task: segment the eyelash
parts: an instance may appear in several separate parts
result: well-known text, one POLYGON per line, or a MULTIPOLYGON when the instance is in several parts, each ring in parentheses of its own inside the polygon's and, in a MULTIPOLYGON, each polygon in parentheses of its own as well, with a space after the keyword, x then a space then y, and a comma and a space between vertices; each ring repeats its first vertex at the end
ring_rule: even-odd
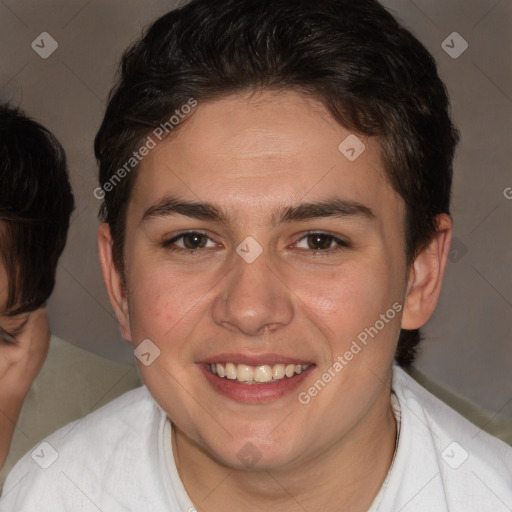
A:
MULTIPOLYGON (((320 231, 310 231, 305 234, 294 243, 296 244, 307 238, 315 235, 319 235, 329 237, 331 242, 336 243, 338 247, 326 249, 319 249, 315 250, 311 249, 303 249, 310 252, 310 254, 322 256, 322 255, 331 254, 340 250, 346 249, 351 247, 351 244, 339 238, 332 233, 320 231)), ((188 235, 199 235, 204 236, 211 241, 213 241, 206 233, 199 231, 187 231, 161 243, 161 246, 165 249, 172 252, 179 252, 189 254, 197 253, 201 250, 206 248, 199 248, 191 249, 173 246, 177 241, 188 235)))
POLYGON ((11 345, 17 345, 18 343, 15 337, 15 335, 8 332, 2 329, 0 332, 0 339, 4 342, 11 345))
POLYGON ((15 328, 9 332, 4 329, 0 327, 0 339, 5 343, 12 345, 19 345, 17 338, 24 330, 27 323, 29 319, 28 315, 23 322, 15 328))

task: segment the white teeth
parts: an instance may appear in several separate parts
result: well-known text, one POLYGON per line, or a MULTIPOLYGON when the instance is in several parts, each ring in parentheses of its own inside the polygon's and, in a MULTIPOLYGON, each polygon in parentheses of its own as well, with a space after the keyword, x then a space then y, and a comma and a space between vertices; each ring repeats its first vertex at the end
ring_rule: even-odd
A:
POLYGON ((290 378, 295 375, 299 375, 309 367, 309 364, 286 364, 280 363, 273 365, 269 365, 265 364, 254 367, 243 364, 225 363, 217 363, 208 365, 211 371, 219 377, 246 383, 263 383, 274 382, 278 380, 282 380, 285 376, 290 378))
POLYGON ((276 380, 278 380, 284 378, 285 374, 285 365, 283 364, 277 364, 273 366, 272 373, 272 378, 276 380))
POLYGON ((260 382, 262 383, 271 381, 273 376, 272 375, 272 368, 268 365, 264 365, 256 368, 254 372, 254 379, 256 382, 260 382))
POLYGON ((285 370, 285 374, 287 377, 291 377, 294 375, 295 371, 295 365, 291 364, 287 364, 285 370))
POLYGON ((232 363, 227 363, 225 367, 226 377, 231 380, 235 380, 237 377, 237 373, 235 365, 232 363))
POLYGON ((249 382, 254 380, 254 368, 246 365, 240 364, 238 364, 236 368, 237 378, 239 381, 244 382, 249 382))

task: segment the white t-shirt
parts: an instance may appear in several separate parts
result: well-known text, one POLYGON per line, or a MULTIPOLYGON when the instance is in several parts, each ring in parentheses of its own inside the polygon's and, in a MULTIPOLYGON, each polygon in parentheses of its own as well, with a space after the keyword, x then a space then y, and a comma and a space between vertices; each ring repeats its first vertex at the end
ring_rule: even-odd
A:
MULTIPOLYGON (((161 512, 194 512, 194 506, 187 494, 179 477, 172 454, 171 427, 169 420, 144 386, 127 393, 95 412, 60 429, 22 458, 8 476, 0 503, 0 512, 161 512)), ((394 367, 392 387, 400 408, 400 435, 395 457, 385 482, 370 511, 378 512, 503 512, 512 510, 512 448, 478 429, 424 389, 398 367, 394 367)))
POLYGON ((35 379, 25 400, 14 433, 8 457, 0 473, 0 492, 8 473, 26 452, 59 428, 99 408, 127 391, 141 386, 142 382, 135 366, 129 366, 105 359, 73 345, 52 335, 48 353, 41 371, 35 379))

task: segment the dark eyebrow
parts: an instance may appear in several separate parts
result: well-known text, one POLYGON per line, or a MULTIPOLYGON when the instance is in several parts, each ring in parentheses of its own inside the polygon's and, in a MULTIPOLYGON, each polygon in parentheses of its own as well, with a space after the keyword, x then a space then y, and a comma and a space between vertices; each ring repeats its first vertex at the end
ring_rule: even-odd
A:
MULTIPOLYGON (((357 202, 335 198, 318 202, 306 203, 278 208, 271 216, 272 225, 275 226, 281 223, 310 220, 318 218, 329 217, 362 217, 370 220, 375 218, 373 211, 368 207, 357 202)), ((178 214, 202 220, 215 221, 227 224, 230 216, 218 206, 211 203, 201 202, 189 202, 170 197, 165 197, 156 204, 147 209, 142 216, 142 223, 153 218, 170 216, 178 214)))
POLYGON ((304 203, 294 206, 290 206, 282 208, 272 215, 272 221, 273 225, 285 222, 302 221, 326 217, 361 217, 370 220, 374 219, 376 216, 370 208, 354 201, 345 200, 337 198, 317 202, 309 203, 304 203))
POLYGON ((201 220, 218 221, 224 223, 228 222, 228 216, 221 208, 210 203, 200 202, 191 202, 180 200, 169 196, 163 198, 156 204, 147 209, 143 214, 141 222, 145 222, 153 218, 171 216, 175 214, 183 215, 201 220))

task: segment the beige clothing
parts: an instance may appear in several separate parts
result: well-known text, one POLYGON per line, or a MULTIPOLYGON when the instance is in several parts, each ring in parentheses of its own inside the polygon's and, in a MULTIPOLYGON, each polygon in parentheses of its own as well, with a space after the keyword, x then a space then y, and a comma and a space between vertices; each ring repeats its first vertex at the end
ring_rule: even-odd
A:
POLYGON ((25 400, 13 438, 8 458, 0 474, 0 490, 9 471, 23 455, 51 433, 70 422, 82 417, 124 393, 142 384, 136 367, 122 364, 105 359, 75 346, 52 335, 50 341, 50 346, 47 358, 38 376, 35 380, 25 400))

